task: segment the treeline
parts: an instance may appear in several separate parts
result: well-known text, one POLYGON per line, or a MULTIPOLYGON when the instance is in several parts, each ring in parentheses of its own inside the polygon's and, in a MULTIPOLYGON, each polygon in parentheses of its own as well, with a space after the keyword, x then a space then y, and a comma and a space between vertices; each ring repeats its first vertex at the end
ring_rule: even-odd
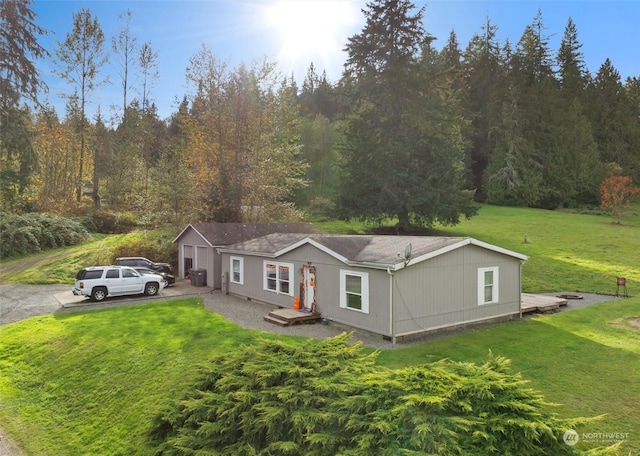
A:
MULTIPOLYGON (((32 95, 3 68, 3 96, 1 196, 5 211, 70 213, 106 206, 135 212, 143 225, 180 224, 197 220, 246 221, 290 220, 305 217, 356 217, 374 220, 396 215, 403 226, 458 222, 460 216, 473 216, 475 202, 545 208, 572 207, 600 204, 600 184, 614 169, 640 183, 640 79, 631 76, 624 81, 608 59, 593 73, 586 67, 576 26, 569 17, 559 49, 551 50, 540 11, 516 43, 497 41, 497 27, 489 19, 463 48, 452 31, 444 47, 436 50, 433 37, 422 26, 425 10, 416 10, 410 1, 391 2, 373 1, 367 6, 365 28, 346 42, 348 55, 342 79, 331 82, 311 64, 302 85, 280 74, 275 63, 267 61, 230 68, 205 46, 191 59, 185 75, 189 88, 177 110, 169 119, 160 119, 152 99, 153 80, 158 77, 155 53, 148 42, 140 46, 130 30, 131 13, 122 16, 122 32, 111 41, 122 79, 123 105, 114 111, 115 122, 105 120, 99 109, 95 118, 87 119, 84 107, 92 92, 81 93, 72 82, 65 113, 61 116, 50 107, 28 108, 23 102, 32 95), (135 71, 144 76, 140 87, 132 87, 127 77, 135 71)), ((71 54, 75 36, 89 37, 95 54, 88 63, 95 71, 85 87, 98 83, 105 60, 104 39, 98 22, 87 9, 73 17, 73 31, 56 51, 59 61, 71 54)), ((68 80, 78 62, 69 61, 57 73, 68 80)), ((36 37, 39 31, 23 26, 22 37, 36 37)), ((28 12, 29 0, 2 3, 23 5, 28 12)))

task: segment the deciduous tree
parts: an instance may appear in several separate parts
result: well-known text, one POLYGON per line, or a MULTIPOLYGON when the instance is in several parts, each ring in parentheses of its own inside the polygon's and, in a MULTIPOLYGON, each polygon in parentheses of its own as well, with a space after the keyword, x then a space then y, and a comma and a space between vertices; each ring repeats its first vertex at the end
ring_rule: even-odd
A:
POLYGON ((39 166, 34 181, 34 209, 42 211, 54 212, 63 212, 74 200, 76 185, 76 157, 74 144, 75 140, 75 134, 68 124, 60 122, 56 113, 51 107, 44 107, 37 113, 35 125, 39 133, 34 143, 35 149, 38 155, 39 166))
POLYGON ((136 61, 137 39, 133 36, 130 23, 131 23, 132 12, 128 9, 117 17, 122 25, 116 37, 112 37, 112 49, 116 58, 118 67, 117 71, 120 78, 120 82, 123 96, 122 114, 124 117, 124 112, 128 106, 127 97, 130 86, 130 77, 132 66, 136 61))
POLYGON ((306 167, 299 159, 299 142, 298 114, 294 90, 287 84, 283 85, 273 63, 260 61, 251 67, 242 64, 230 71, 224 63, 218 61, 208 48, 204 48, 191 58, 186 78, 195 88, 189 115, 181 114, 180 125, 189 143, 188 151, 183 158, 189 165, 197 189, 199 205, 204 211, 202 218, 219 221, 239 221, 244 218, 259 221, 285 220, 299 215, 291 203, 294 190, 305 182, 301 177, 306 167))
POLYGON ((150 42, 146 42, 140 47, 139 60, 139 66, 142 76, 142 89, 141 93, 142 99, 142 109, 146 111, 149 107, 150 101, 150 91, 159 75, 158 68, 158 53, 153 50, 150 42))
POLYGON ((621 224, 621 217, 625 215, 628 207, 634 199, 640 195, 640 187, 633 185, 633 181, 631 177, 617 174, 613 174, 603 181, 600 186, 601 192, 601 205, 609 214, 615 218, 617 224, 621 224))
MULTIPOLYGON (((104 53, 104 35, 97 18, 92 16, 88 9, 81 8, 79 12, 73 14, 73 30, 67 34, 63 42, 57 40, 57 47, 55 52, 57 57, 57 66, 56 73, 74 87, 74 93, 78 97, 80 108, 80 136, 81 140, 78 171, 78 184, 76 196, 79 203, 82 195, 82 184, 84 179, 85 151, 85 128, 87 121, 85 113, 86 105, 90 100, 90 93, 98 86, 108 80, 100 76, 100 69, 108 60, 108 55, 104 53)), ((94 203, 98 205, 98 189, 94 185, 94 203)))

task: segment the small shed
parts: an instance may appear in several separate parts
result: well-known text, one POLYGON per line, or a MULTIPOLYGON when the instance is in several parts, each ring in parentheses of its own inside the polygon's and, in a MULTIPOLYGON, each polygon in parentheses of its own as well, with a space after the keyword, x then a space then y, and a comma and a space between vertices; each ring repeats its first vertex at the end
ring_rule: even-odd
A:
POLYGON ((187 225, 176 237, 172 242, 178 244, 178 278, 187 278, 191 269, 201 269, 206 270, 206 286, 218 289, 222 287, 221 270, 221 257, 216 248, 245 241, 276 232, 285 233, 318 233, 318 229, 311 225, 302 223, 281 224, 261 223, 228 223, 202 222, 187 225))
POLYGON ((303 311, 320 312, 324 318, 382 335, 395 341, 399 337, 488 320, 509 318, 520 314, 521 264, 529 258, 525 255, 471 238, 419 236, 334 235, 316 234, 275 233, 218 248, 221 258, 221 270, 228 281, 226 288, 230 293, 251 299, 291 308, 296 297, 303 311))

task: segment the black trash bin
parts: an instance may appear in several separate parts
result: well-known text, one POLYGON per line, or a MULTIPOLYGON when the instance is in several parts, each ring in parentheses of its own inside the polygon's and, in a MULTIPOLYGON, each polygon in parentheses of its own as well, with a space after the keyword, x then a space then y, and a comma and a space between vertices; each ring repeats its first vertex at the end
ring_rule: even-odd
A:
POLYGON ((191 285, 194 286, 198 287, 202 287, 206 286, 206 269, 191 269, 190 271, 191 285))

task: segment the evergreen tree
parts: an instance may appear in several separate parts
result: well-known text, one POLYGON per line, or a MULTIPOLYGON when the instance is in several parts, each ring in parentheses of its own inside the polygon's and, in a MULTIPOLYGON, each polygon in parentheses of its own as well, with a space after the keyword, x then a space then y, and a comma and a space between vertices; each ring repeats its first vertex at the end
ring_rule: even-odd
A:
POLYGON ((111 131, 105 126, 99 106, 95 118, 95 124, 93 141, 94 157, 93 177, 92 181, 93 185, 93 192, 94 204, 96 208, 100 208, 101 204, 100 189, 100 179, 105 172, 106 158, 112 147, 111 142, 112 138, 111 131))
POLYGON ((476 199, 482 201, 486 199, 486 192, 483 179, 486 169, 490 161, 496 142, 496 128, 499 122, 502 106, 507 93, 506 64, 496 37, 497 27, 487 18, 486 22, 482 27, 482 34, 473 36, 464 53, 464 61, 465 81, 468 88, 468 107, 472 121, 470 157, 473 180, 473 186, 476 190, 476 199))
POLYGON ((638 118, 640 108, 633 98, 627 96, 632 93, 624 88, 619 73, 610 60, 606 59, 599 69, 589 88, 589 116, 591 120, 594 136, 599 148, 602 163, 615 163, 622 167, 624 173, 631 175, 635 179, 640 179, 640 162, 636 139, 638 138, 640 125, 638 118))
POLYGON ((420 54, 432 39, 422 27, 423 8, 413 14, 414 5, 407 0, 393 1, 376 0, 368 3, 365 12, 366 22, 362 32, 349 38, 346 49, 348 53, 342 85, 353 109, 346 122, 344 148, 344 169, 340 202, 340 209, 345 217, 357 217, 367 220, 379 220, 390 216, 399 218, 399 229, 406 230, 412 225, 430 226, 437 221, 452 224, 458 223, 461 214, 470 217, 475 213, 471 192, 463 189, 466 165, 465 147, 461 124, 457 111, 451 110, 449 86, 443 92, 431 78, 434 74, 432 63, 425 55, 421 61, 420 54))
MULTIPOLYGON (((532 24, 526 27, 512 58, 509 76, 509 100, 502 110, 502 119, 499 123, 500 136, 486 181, 489 186, 490 202, 505 204, 517 204, 550 209, 574 203, 577 192, 584 193, 584 179, 594 184, 592 179, 580 174, 580 184, 574 181, 567 183, 567 177, 575 165, 582 169, 581 160, 586 157, 593 158, 593 148, 588 146, 585 150, 576 151, 577 144, 568 144, 565 138, 574 136, 576 127, 583 134, 589 134, 589 129, 581 119, 580 104, 561 97, 559 85, 554 75, 553 64, 541 12, 537 13, 532 24)), ((591 138, 587 137, 577 143, 583 146, 592 144, 591 138)))
POLYGON ((49 56, 48 52, 38 42, 38 36, 48 33, 35 23, 36 15, 31 8, 31 0, 1 0, 0 5, 0 202, 7 203, 7 208, 13 206, 17 197, 24 192, 32 175, 37 170, 37 156, 33 146, 34 134, 30 110, 22 104, 27 100, 38 104, 38 95, 41 90, 46 90, 46 86, 42 80, 35 64, 35 60, 49 56))
POLYGON ((571 102, 572 99, 577 98, 581 100, 584 96, 587 82, 586 72, 583 54, 580 50, 583 46, 578 40, 578 34, 577 27, 569 17, 559 49, 557 59, 559 70, 560 81, 563 95, 571 102))
POLYGON ((37 103, 39 91, 48 89, 42 80, 34 60, 49 57, 49 52, 38 43, 38 36, 48 34, 46 30, 35 23, 37 16, 31 9, 32 0, 3 0, 0 5, 0 114, 5 115, 8 108, 18 106, 22 98, 37 103))

